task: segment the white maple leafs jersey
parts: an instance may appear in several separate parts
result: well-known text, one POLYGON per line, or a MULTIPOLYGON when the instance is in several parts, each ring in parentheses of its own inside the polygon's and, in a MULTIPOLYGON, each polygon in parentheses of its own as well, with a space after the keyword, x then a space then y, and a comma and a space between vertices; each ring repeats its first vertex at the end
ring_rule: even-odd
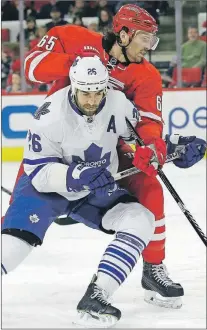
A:
POLYGON ((86 191, 76 192, 68 192, 66 185, 66 179, 68 167, 73 162, 82 163, 91 166, 107 168, 112 174, 117 173, 118 167, 118 157, 116 148, 119 136, 121 136, 126 139, 130 138, 125 119, 125 115, 135 127, 138 120, 138 112, 134 105, 130 102, 122 92, 113 90, 109 90, 106 97, 106 101, 101 111, 94 116, 94 120, 90 123, 90 118, 82 115, 76 112, 69 101, 70 85, 46 98, 43 104, 35 113, 32 125, 28 132, 27 139, 24 151, 24 161, 23 159, 25 173, 29 176, 34 187, 41 192, 56 192, 70 200, 80 199, 90 193, 86 191))

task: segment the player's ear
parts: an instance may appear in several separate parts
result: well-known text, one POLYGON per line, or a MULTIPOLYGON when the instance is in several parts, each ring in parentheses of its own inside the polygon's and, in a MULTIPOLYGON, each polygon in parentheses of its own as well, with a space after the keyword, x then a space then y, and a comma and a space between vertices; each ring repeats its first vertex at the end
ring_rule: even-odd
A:
POLYGON ((122 45, 123 46, 127 46, 129 42, 129 37, 128 33, 124 30, 121 30, 119 35, 120 37, 120 42, 122 45))

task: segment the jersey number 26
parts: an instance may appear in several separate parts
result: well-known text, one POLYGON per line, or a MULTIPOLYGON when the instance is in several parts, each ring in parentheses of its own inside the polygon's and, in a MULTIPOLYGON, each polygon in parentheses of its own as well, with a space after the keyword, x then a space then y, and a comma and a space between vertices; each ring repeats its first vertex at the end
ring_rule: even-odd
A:
POLYGON ((33 135, 29 129, 28 134, 29 150, 31 150, 31 148, 34 152, 38 152, 42 151, 42 147, 40 142, 41 140, 40 136, 34 133, 33 135))

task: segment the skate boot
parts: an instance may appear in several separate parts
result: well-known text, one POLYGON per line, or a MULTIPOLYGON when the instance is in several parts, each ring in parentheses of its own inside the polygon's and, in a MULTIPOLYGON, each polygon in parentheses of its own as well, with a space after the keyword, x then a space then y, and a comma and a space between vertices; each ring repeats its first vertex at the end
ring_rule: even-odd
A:
POLYGON ((78 304, 77 308, 78 314, 78 318, 75 323, 84 327, 105 328, 111 327, 115 325, 117 321, 121 318, 121 314, 120 310, 112 306, 107 300, 107 296, 106 292, 97 286, 95 282, 97 278, 95 274, 85 294, 78 304))
POLYGON ((182 304, 181 296, 185 294, 183 288, 179 283, 175 283, 168 277, 168 273, 166 267, 163 263, 159 264, 151 264, 143 261, 143 273, 141 282, 142 286, 145 290, 145 296, 144 300, 149 303, 162 307, 171 308, 176 309, 181 308, 182 304))

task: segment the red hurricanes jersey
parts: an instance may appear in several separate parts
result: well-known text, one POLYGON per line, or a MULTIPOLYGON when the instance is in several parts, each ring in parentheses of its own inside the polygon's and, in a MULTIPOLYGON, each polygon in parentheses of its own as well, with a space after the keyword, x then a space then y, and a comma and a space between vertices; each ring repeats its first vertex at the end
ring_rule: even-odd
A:
POLYGON ((156 68, 144 59, 142 63, 137 64, 133 63, 126 66, 115 60, 106 53, 102 45, 102 36, 85 28, 71 25, 53 27, 41 40, 37 46, 29 53, 25 60, 25 72, 26 78, 33 82, 42 83, 49 83, 53 82, 51 90, 48 92, 51 94, 59 89, 64 87, 70 83, 69 78, 69 70, 75 58, 79 55, 81 51, 94 48, 99 51, 99 56, 108 68, 110 76, 109 87, 123 91, 130 100, 133 101, 140 113, 142 119, 137 126, 140 135, 144 140, 153 137, 162 137, 162 116, 161 112, 162 104, 162 83, 160 75, 156 68))

